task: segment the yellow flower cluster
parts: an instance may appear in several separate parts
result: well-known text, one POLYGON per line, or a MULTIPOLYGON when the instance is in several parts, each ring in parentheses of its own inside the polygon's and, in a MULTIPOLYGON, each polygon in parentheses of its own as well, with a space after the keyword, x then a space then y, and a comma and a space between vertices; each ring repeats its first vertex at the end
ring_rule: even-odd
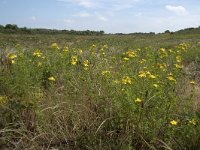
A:
POLYGON ((104 55, 105 55, 105 49, 108 49, 108 45, 106 44, 107 45, 103 45, 103 46, 100 50, 101 54, 104 55))
POLYGON ((132 58, 137 57, 136 51, 135 53, 133 50, 130 50, 126 52, 127 57, 132 58))
POLYGON ((183 65, 175 64, 174 65, 175 67, 179 69, 182 69, 183 67, 183 65))
POLYGON ((147 75, 145 71, 139 71, 138 77, 139 76, 141 78, 145 78, 147 75))
POLYGON ((89 65, 89 61, 87 60, 86 59, 83 63, 84 68, 85 67, 88 67, 89 65))
POLYGON ((104 76, 106 76, 110 74, 110 71, 105 70, 107 71, 102 71, 101 75, 102 74, 104 76))
POLYGON ((18 58, 17 57, 17 55, 15 54, 9 54, 9 58, 12 59, 18 58))
POLYGON ((193 80, 189 82, 191 83, 189 84, 195 85, 197 83, 193 80))
POLYGON ((77 56, 72 56, 71 59, 71 63, 72 65, 76 65, 78 60, 77 56))
POLYGON ((0 106, 5 104, 8 100, 7 96, 4 96, 0 95, 0 106))
POLYGON ((183 65, 181 65, 182 59, 183 58, 179 55, 177 55, 176 58, 176 63, 174 64, 176 68, 181 69, 183 68, 183 65))
POLYGON ((137 56, 136 52, 132 50, 129 50, 123 54, 126 56, 122 59, 126 61, 127 61, 131 58, 133 58, 137 57, 137 56))
POLYGON ((93 44, 90 48, 90 52, 93 56, 95 53, 95 51, 96 45, 93 44))
POLYGON ((167 65, 166 63, 157 63, 157 65, 162 71, 166 71, 167 65))
POLYGON ((89 65, 89 61, 88 60, 84 60, 82 64, 83 64, 84 68, 84 70, 88 70, 89 65))
POLYGON ((17 57, 17 55, 12 53, 9 53, 7 57, 10 59, 12 64, 15 64, 15 60, 17 57))
POLYGON ((69 50, 69 48, 67 46, 63 48, 64 53, 65 52, 68 52, 69 50))
POLYGON ((8 99, 7 96, 2 95, 4 96, 0 95, 0 106, 5 104, 6 103, 8 99))
POLYGON ((189 45, 186 43, 182 43, 178 45, 178 48, 184 51, 186 51, 189 45))
POLYGON ((182 61, 182 59, 180 55, 176 56, 176 61, 177 63, 181 63, 182 61))
POLYGON ((189 123, 193 124, 194 125, 198 124, 197 123, 197 122, 194 118, 190 120, 189 123))
POLYGON ((116 79, 117 80, 113 80, 114 85, 115 84, 119 84, 120 82, 120 81, 116 79))
POLYGON ((122 78, 122 84, 128 85, 132 84, 132 79, 128 76, 126 76, 122 78))
POLYGON ((59 49, 59 47, 57 43, 52 43, 51 48, 54 49, 59 49))
POLYGON ((170 73, 169 75, 168 73, 167 79, 171 81, 174 81, 176 84, 176 79, 174 78, 172 73, 170 73))
POLYGON ((42 54, 40 50, 36 50, 33 54, 33 56, 40 57, 42 56, 42 54))
POLYGON ((138 77, 139 75, 140 78, 144 78, 148 77, 152 79, 155 79, 156 77, 156 75, 151 74, 150 71, 139 71, 138 77))
POLYGON ((160 51, 160 58, 163 58, 168 56, 168 54, 165 48, 161 48, 160 51))

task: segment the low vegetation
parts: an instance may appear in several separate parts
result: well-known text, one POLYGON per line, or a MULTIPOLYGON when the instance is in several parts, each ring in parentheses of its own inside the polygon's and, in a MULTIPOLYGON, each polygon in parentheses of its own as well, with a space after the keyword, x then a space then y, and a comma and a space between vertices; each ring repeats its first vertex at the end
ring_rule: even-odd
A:
POLYGON ((177 34, 166 33, 157 35, 105 35, 100 37, 96 36, 72 36, 56 35, 52 36, 46 35, 22 35, 15 34, 11 35, 5 34, 0 34, 1 50, 0 81, 0 149, 100 149, 137 149, 175 149, 179 150, 194 149, 199 149, 200 133, 200 126, 199 122, 200 116, 199 104, 200 92, 199 82, 200 42, 196 37, 200 35, 189 34, 185 35, 177 34))

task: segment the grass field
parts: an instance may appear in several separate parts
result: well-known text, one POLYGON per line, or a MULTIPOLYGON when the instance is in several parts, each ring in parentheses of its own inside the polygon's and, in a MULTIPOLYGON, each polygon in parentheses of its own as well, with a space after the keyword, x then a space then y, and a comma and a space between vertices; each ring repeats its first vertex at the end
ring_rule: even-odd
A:
POLYGON ((17 34, 0 34, 0 54, 1 58, 0 73, 0 149, 67 149, 130 150, 134 149, 139 150, 153 149, 182 150, 188 150, 192 149, 197 150, 200 148, 200 126, 199 122, 200 116, 200 40, 200 34, 191 34, 165 33, 167 34, 145 35, 105 35, 99 36, 51 35, 37 34, 33 35, 17 34))

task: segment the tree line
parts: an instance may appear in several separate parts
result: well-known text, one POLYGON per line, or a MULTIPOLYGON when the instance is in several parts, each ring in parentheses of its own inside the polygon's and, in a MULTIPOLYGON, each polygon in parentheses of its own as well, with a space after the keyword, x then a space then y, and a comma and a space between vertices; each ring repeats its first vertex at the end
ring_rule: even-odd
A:
MULTIPOLYGON (((19 27, 15 24, 6 24, 5 26, 1 25, 0 26, 0 33, 11 34, 52 34, 61 34, 78 35, 96 35, 94 36, 104 35, 105 33, 103 30, 99 31, 95 31, 87 30, 83 31, 69 30, 60 30, 54 29, 36 28, 19 27)), ((200 34, 200 26, 196 28, 188 28, 180 30, 173 32, 167 30, 162 33, 169 34, 175 34, 173 33, 180 34, 200 34)), ((154 32, 144 33, 140 32, 136 32, 134 33, 130 33, 126 34, 122 33, 115 33, 115 35, 140 35, 151 36, 156 34, 154 32)))
POLYGON ((5 26, 1 25, 0 26, 0 33, 13 34, 62 34, 79 35, 104 35, 105 33, 105 32, 101 30, 102 31, 93 31, 87 30, 83 31, 69 30, 61 30, 53 29, 37 28, 31 28, 23 27, 19 27, 15 24, 6 24, 5 26))

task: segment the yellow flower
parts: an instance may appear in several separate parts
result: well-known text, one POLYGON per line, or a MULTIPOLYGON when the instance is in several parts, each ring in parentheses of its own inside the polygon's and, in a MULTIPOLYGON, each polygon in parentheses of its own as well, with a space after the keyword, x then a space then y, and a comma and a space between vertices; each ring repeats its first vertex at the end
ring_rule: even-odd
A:
POLYGON ((177 55, 179 56, 176 56, 176 61, 179 63, 182 61, 181 56, 177 55))
POLYGON ((161 53, 160 57, 163 58, 163 57, 167 57, 168 55, 165 49, 163 48, 160 49, 161 53))
POLYGON ((9 53, 8 58, 12 60, 18 57, 17 56, 16 54, 10 54, 9 53))
POLYGON ((184 51, 186 50, 189 45, 186 43, 182 43, 178 45, 178 48, 184 51))
POLYGON ((122 84, 128 85, 126 84, 132 84, 132 81, 130 77, 126 76, 122 78, 122 84))
POLYGON ((69 48, 68 47, 64 47, 63 51, 66 52, 70 51, 69 50, 69 48))
POLYGON ((15 64, 15 60, 11 60, 11 63, 14 64, 15 64))
POLYGON ((174 81, 176 84, 176 79, 171 75, 173 74, 168 74, 168 75, 167 79, 171 81, 174 81))
POLYGON ((175 77, 169 76, 167 78, 168 80, 176 82, 176 79, 173 78, 175 77))
POLYGON ((147 61, 144 59, 143 59, 139 62, 142 64, 147 61))
POLYGON ((188 122, 194 125, 198 124, 197 123, 195 119, 193 119, 188 122))
POLYGON ((150 75, 148 76, 152 79, 155 79, 157 77, 154 75, 150 75))
POLYGON ((162 52, 166 52, 165 48, 160 48, 161 53, 162 52))
POLYGON ((146 65, 145 67, 144 65, 143 69, 147 69, 146 65))
POLYGON ((145 78, 146 76, 146 72, 142 71, 139 71, 139 75, 137 75, 141 78, 145 78))
POLYGON ((178 122, 174 120, 172 120, 171 119, 170 124, 175 126, 175 124, 176 126, 178 122))
POLYGON ((169 76, 173 76, 173 74, 171 72, 167 75, 169 76))
POLYGON ((121 83, 117 80, 113 80, 113 83, 117 84, 121 83))
POLYGON ((103 54, 104 52, 104 48, 101 48, 100 50, 103 54))
POLYGON ((102 71, 102 73, 100 73, 104 76, 110 74, 110 71, 102 71))
POLYGON ((83 63, 84 68, 85 67, 88 67, 89 65, 89 61, 87 60, 86 59, 83 63))
POLYGON ((137 103, 141 103, 143 101, 139 98, 138 98, 134 101, 137 103))
POLYGON ((79 49, 79 53, 82 54, 83 52, 83 50, 81 49, 79 49))
POLYGON ((153 87, 158 88, 160 86, 157 84, 153 84, 153 87))
POLYGON ((128 61, 129 59, 130 58, 124 57, 123 60, 128 61))
POLYGON ((126 52, 126 54, 129 58, 133 58, 137 56, 137 54, 132 50, 130 50, 126 52))
POLYGON ((40 57, 42 56, 42 54, 40 50, 36 50, 33 54, 33 56, 40 57))
POLYGON ((59 47, 57 43, 52 43, 51 48, 54 49, 59 49, 59 47))
POLYGON ((168 52, 173 53, 173 50, 171 49, 168 50, 170 51, 168 52))
POLYGON ((55 78, 52 76, 48 78, 48 80, 53 81, 55 81, 55 78))
POLYGON ((78 56, 72 56, 71 59, 71 63, 72 65, 76 65, 78 60, 77 57, 78 56))
POLYGON ((0 94, 0 105, 4 105, 7 101, 8 100, 7 96, 3 95, 2 97, 0 94))
POLYGON ((174 64, 176 68, 181 69, 183 68, 183 66, 178 64, 174 64))
POLYGON ((146 75, 151 75, 150 71, 146 71, 146 75))
POLYGON ((197 83, 193 80, 189 82, 191 83, 189 84, 195 85, 197 83))

